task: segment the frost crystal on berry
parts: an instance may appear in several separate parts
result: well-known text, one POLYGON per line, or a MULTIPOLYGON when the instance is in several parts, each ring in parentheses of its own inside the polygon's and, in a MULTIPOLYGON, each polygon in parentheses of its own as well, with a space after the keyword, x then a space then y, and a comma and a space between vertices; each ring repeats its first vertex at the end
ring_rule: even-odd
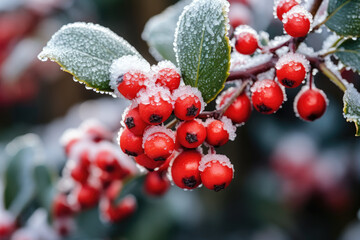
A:
MULTIPOLYGON (((291 66, 292 66, 292 62, 297 62, 302 64, 307 72, 308 72, 310 68, 310 64, 308 60, 306 59, 304 55, 297 53, 287 53, 287 54, 282 56, 278 61, 275 66, 277 70, 281 69, 284 65, 288 64, 291 66)), ((296 71, 302 70, 299 68, 297 69, 293 69, 296 71)))
MULTIPOLYGON (((300 17, 298 16, 303 16, 309 20, 310 22, 310 26, 312 25, 313 21, 313 17, 303 6, 299 5, 295 6, 293 8, 283 15, 283 21, 282 19, 283 24, 287 23, 289 19, 296 18, 300 17)), ((311 31, 311 28, 310 29, 311 31)))
POLYGON ((201 113, 204 109, 206 105, 205 101, 203 100, 201 92, 197 89, 199 88, 192 87, 188 85, 184 85, 186 86, 182 86, 175 90, 172 95, 172 99, 175 101, 179 98, 181 99, 179 100, 184 100, 186 97, 191 96, 195 96, 197 97, 196 101, 198 101, 199 100, 201 104, 201 108, 199 113, 201 113))
POLYGON ((204 168, 210 167, 213 162, 218 162, 222 165, 232 169, 234 172, 234 168, 229 159, 227 156, 218 154, 208 154, 204 156, 203 156, 199 164, 199 171, 202 172, 206 169, 204 168))
POLYGON ((149 136, 153 137, 158 135, 156 134, 164 134, 170 137, 174 142, 176 141, 176 137, 174 132, 170 129, 169 129, 164 126, 151 126, 145 129, 143 137, 143 141, 142 145, 144 149, 144 145, 147 140, 150 140, 149 136))
POLYGON ((180 69, 174 65, 171 61, 165 60, 163 61, 158 62, 158 64, 156 65, 151 66, 151 69, 155 74, 161 70, 167 68, 175 70, 176 72, 180 74, 180 69))
POLYGON ((139 95, 141 95, 136 99, 138 103, 138 104, 149 105, 151 102, 157 104, 155 103, 159 103, 161 100, 166 101, 172 104, 173 105, 174 103, 172 99, 171 94, 169 90, 163 87, 153 86, 149 86, 146 90, 142 90, 139 95))

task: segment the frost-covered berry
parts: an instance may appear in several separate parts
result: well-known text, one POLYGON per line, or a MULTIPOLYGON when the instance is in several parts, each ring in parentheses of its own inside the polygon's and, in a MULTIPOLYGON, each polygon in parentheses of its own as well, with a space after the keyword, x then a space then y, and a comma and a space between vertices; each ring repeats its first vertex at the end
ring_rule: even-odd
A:
POLYGON ((204 141, 206 137, 206 130, 202 122, 200 121, 194 120, 190 120, 192 121, 187 121, 180 124, 177 130, 177 139, 182 146, 188 148, 196 148, 201 145, 204 141))
POLYGON ((264 79, 266 80, 259 81, 254 84, 251 89, 252 95, 252 102, 255 109, 261 113, 266 114, 271 114, 277 111, 281 106, 284 100, 284 93, 280 86, 274 81, 269 79, 264 79))
POLYGON ((148 124, 143 121, 140 115, 138 106, 137 108, 132 108, 127 111, 123 119, 123 122, 127 129, 133 133, 133 134, 138 136, 142 136, 145 129, 148 125, 148 124))
POLYGON ((135 156, 137 156, 143 153, 144 151, 142 147, 142 136, 137 136, 135 135, 126 128, 120 132, 120 141, 119 141, 122 151, 128 155, 135 156))
POLYGON ((10 212, 0 209, 0 239, 8 239, 15 230, 16 228, 15 218, 10 212))
POLYGON ((120 93, 126 98, 130 100, 134 99, 137 95, 140 90, 146 87, 145 84, 146 81, 149 81, 148 77, 144 74, 140 72, 134 72, 132 73, 128 72, 123 75, 119 76, 118 80, 118 86, 117 88, 120 93))
POLYGON ((246 25, 241 25, 235 29, 235 37, 236 39, 235 44, 235 48, 239 53, 247 55, 250 55, 254 53, 258 47, 258 36, 255 30, 250 27, 246 25))
POLYGON ((222 117, 221 120, 209 119, 205 122, 206 129, 207 133, 206 136, 206 142, 211 145, 217 147, 221 146, 228 142, 229 139, 234 140, 236 136, 235 132, 236 128, 232 123, 230 119, 226 117, 222 117))
POLYGON ((139 108, 139 112, 142 119, 145 122, 152 125, 157 125, 167 120, 170 116, 173 110, 173 103, 170 92, 166 89, 161 87, 150 87, 144 92, 140 94, 142 95, 138 98, 139 108))
POLYGON ((97 188, 93 186, 87 184, 85 185, 81 185, 78 190, 77 195, 77 201, 79 205, 80 205, 82 209, 90 208, 96 206, 99 201, 100 197, 100 190, 97 188))
POLYGON ((100 150, 96 155, 95 159, 95 163, 97 167, 108 174, 108 178, 112 180, 117 179, 121 179, 125 177, 131 173, 128 169, 124 168, 120 165, 119 161, 115 155, 109 151, 107 150, 100 150))
MULTIPOLYGON (((241 93, 229 107, 225 112, 224 115, 225 116, 231 119, 233 123, 237 124, 241 124, 246 122, 249 118, 251 114, 252 108, 250 99, 246 93, 241 93)), ((229 89, 222 93, 219 97, 217 101, 217 109, 218 109, 227 103, 230 99, 232 95, 235 91, 235 88, 229 88, 229 89)))
POLYGON ((289 11, 283 15, 283 19, 282 21, 284 25, 284 29, 286 33, 293 37, 303 37, 307 35, 310 29, 312 21, 312 15, 303 7, 299 5, 294 7, 289 11))
POLYGON ((200 172, 198 168, 202 157, 202 154, 197 151, 193 150, 181 152, 174 161, 171 167, 171 174, 173 182, 179 187, 185 189, 193 189, 197 187, 201 184, 200 172))
POLYGON ((199 90, 190 86, 183 86, 176 90, 173 95, 173 98, 175 102, 174 112, 176 117, 182 120, 191 120, 198 116, 201 111, 203 111, 204 107, 205 107, 205 103, 203 99, 199 90))
POLYGON ((110 201, 106 199, 101 202, 100 208, 103 219, 109 222, 118 222, 123 220, 129 217, 135 212, 137 207, 137 203, 136 198, 132 195, 127 195, 116 205, 115 205, 110 201))
POLYGON ((299 5, 301 2, 301 0, 278 0, 275 4, 276 15, 281 22, 283 18, 283 14, 287 13, 289 10, 295 6, 299 5))
POLYGON ((306 74, 309 70, 309 62, 303 55, 296 53, 289 53, 287 54, 282 56, 278 61, 276 65, 276 74, 279 82, 284 86, 290 88, 295 88, 299 86, 305 78, 306 74))
POLYGON ((145 178, 144 185, 144 189, 147 194, 153 196, 161 196, 163 195, 169 190, 170 186, 170 182, 169 180, 164 173, 160 172, 148 172, 145 178))
POLYGON ((71 177, 76 181, 80 183, 85 184, 87 181, 89 177, 90 173, 88 168, 83 167, 83 166, 78 164, 72 169, 71 170, 71 177))
POLYGON ((57 217, 62 217, 71 216, 74 212, 73 208, 71 206, 68 202, 67 200, 67 196, 65 194, 61 194, 56 195, 53 201, 52 205, 52 209, 54 217, 59 218, 57 217))
POLYGON ((156 161, 165 161, 172 153, 174 149, 175 145, 175 135, 172 130, 168 129, 163 126, 152 126, 145 130, 143 138, 143 145, 145 154, 152 159, 156 161))
POLYGON ((216 192, 226 188, 229 185, 233 178, 233 166, 228 158, 224 155, 212 154, 208 154, 202 158, 199 165, 199 169, 201 177, 201 180, 205 187, 216 192))
POLYGON ((136 163, 141 166, 145 168, 150 171, 154 171, 156 169, 160 167, 167 162, 165 161, 156 161, 150 158, 145 154, 142 154, 134 158, 136 163))
POLYGON ((308 121, 313 121, 319 118, 325 113, 327 106, 327 100, 326 96, 324 92, 318 89, 314 88, 310 89, 306 86, 299 92, 294 101, 294 109, 298 116, 302 119, 308 121))

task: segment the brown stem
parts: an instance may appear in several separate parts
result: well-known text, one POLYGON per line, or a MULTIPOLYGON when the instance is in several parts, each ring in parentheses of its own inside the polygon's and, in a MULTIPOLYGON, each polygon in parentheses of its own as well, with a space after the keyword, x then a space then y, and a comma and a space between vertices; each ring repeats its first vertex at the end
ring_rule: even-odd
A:
POLYGON ((203 119, 211 118, 212 117, 215 119, 220 119, 226 111, 236 99, 237 97, 243 93, 246 87, 249 83, 251 81, 247 80, 244 80, 246 81, 243 81, 241 86, 238 88, 236 90, 232 95, 229 101, 227 101, 227 103, 219 109, 212 111, 205 111, 198 116, 198 118, 203 119))
POLYGON ((319 9, 323 1, 324 0, 315 0, 309 11, 313 16, 314 18, 319 9))
POLYGON ((170 129, 174 127, 177 123, 179 120, 176 118, 175 118, 169 122, 165 127, 167 128, 171 128, 170 129))

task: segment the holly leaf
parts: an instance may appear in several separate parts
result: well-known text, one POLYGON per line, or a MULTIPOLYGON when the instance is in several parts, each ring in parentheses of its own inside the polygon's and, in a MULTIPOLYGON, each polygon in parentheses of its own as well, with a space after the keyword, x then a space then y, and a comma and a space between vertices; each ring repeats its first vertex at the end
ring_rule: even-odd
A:
POLYGON ((151 18, 146 24, 143 32, 142 37, 147 43, 150 48, 150 53, 159 61, 164 59, 176 63, 176 59, 174 50, 173 45, 174 40, 175 30, 177 26, 177 22, 185 6, 189 4, 192 0, 182 0, 166 9, 161 13, 151 18))
POLYGON ((227 35, 228 20, 227 15, 229 5, 226 0, 195 0, 185 8, 179 19, 175 35, 174 48, 178 65, 180 69, 185 84, 196 87, 200 90, 205 101, 209 102, 214 99, 223 88, 226 80, 229 74, 230 62, 230 52, 231 48, 229 43, 229 39, 227 35))
POLYGON ((55 33, 39 55, 39 59, 45 61, 49 59, 58 63, 64 71, 68 72, 74 76, 74 80, 84 83, 88 87, 97 91, 112 92, 109 83, 109 70, 111 65, 114 60, 126 55, 136 55, 141 57, 139 53, 126 41, 108 29, 101 26, 90 23, 74 23, 63 26, 59 31, 55 33))
POLYGON ((359 126, 360 122, 360 96, 359 92, 355 89, 353 85, 349 85, 345 93, 343 98, 344 106, 343 113, 344 111, 344 116, 348 122, 354 122, 356 127, 356 132, 355 136, 360 136, 360 130, 359 126))
POLYGON ((329 0, 328 9, 328 15, 326 23, 325 22, 326 26, 337 34, 341 36, 350 37, 360 37, 360 0, 329 0))
POLYGON ((360 41, 359 39, 355 40, 349 39, 339 45, 336 50, 334 54, 338 57, 343 64, 349 67, 350 67, 358 72, 360 72, 360 41))

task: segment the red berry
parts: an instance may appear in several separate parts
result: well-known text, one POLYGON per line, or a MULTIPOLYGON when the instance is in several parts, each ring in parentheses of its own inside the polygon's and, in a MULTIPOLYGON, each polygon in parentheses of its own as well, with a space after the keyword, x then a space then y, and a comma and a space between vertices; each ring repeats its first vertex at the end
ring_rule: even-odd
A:
POLYGON ((120 146, 123 152, 129 155, 133 156, 137 156, 143 153, 144 151, 142 147, 142 138, 141 136, 137 136, 135 135, 126 128, 122 131, 120 138, 120 146))
POLYGON ((124 97, 130 100, 134 99, 137 95, 140 90, 146 87, 144 83, 149 80, 147 76, 144 74, 140 72, 128 72, 123 75, 122 75, 117 79, 118 85, 117 89, 124 97))
POLYGON ((303 7, 299 6, 295 6, 288 12, 283 16, 284 29, 290 36, 295 37, 305 37, 308 33, 309 32, 312 19, 312 17, 310 13, 306 11, 303 7))
POLYGON ((174 161, 171 167, 171 174, 173 182, 179 187, 185 189, 193 189, 201 184, 200 173, 198 167, 201 160, 202 155, 198 151, 192 150, 188 150, 190 151, 185 151, 180 154, 174 161))
POLYGON ((93 141, 95 142, 99 142, 103 140, 111 140, 112 136, 112 133, 105 127, 99 122, 96 120, 88 120, 83 123, 82 123, 80 127, 81 129, 86 135, 88 137, 93 141))
POLYGON ((152 126, 146 130, 143 137, 144 143, 144 151, 147 156, 156 161, 165 161, 172 153, 174 149, 175 145, 175 136, 173 132, 165 127, 156 126, 152 126))
POLYGON ((295 99, 294 104, 295 110, 298 114, 301 119, 308 121, 313 121, 319 118, 323 115, 326 110, 327 104, 327 100, 325 94, 320 90, 315 88, 311 89, 306 88, 305 89, 299 92, 295 99))
POLYGON ((131 216, 135 211, 137 206, 136 199, 135 197, 131 195, 127 195, 127 196, 123 198, 120 202, 120 203, 115 206, 108 200, 104 200, 101 205, 101 212, 103 216, 107 221, 112 222, 118 222, 123 220, 131 216))
MULTIPOLYGON (((249 118, 251 114, 252 108, 250 100, 246 93, 242 93, 244 94, 239 95, 236 99, 229 107, 225 112, 224 115, 225 116, 231 119, 233 123, 238 124, 240 124, 246 122, 249 118)), ((220 96, 219 101, 220 99, 217 109, 218 109, 227 103, 227 102, 234 92, 236 90, 233 88, 231 88, 225 92, 220 96)))
POLYGON ((128 169, 123 169, 120 164, 119 161, 115 155, 109 151, 105 150, 100 150, 97 154, 95 159, 95 163, 97 167, 98 167, 103 171, 109 174, 108 178, 115 179, 122 179, 131 173, 129 171, 128 169))
POLYGON ((178 127, 177 132, 177 139, 182 146, 188 148, 195 148, 201 145, 204 141, 206 137, 206 130, 202 122, 196 120, 193 120, 184 122, 178 127))
POLYGON ((158 84, 161 86, 167 87, 171 92, 179 87, 181 78, 180 75, 175 69, 171 68, 163 68, 157 73, 156 84, 158 84))
POLYGON ((247 55, 250 55, 254 53, 258 47, 258 38, 256 32, 250 27, 246 25, 242 25, 235 29, 236 42, 235 43, 235 48, 239 53, 247 55))
POLYGON ((53 213, 56 218, 59 217, 71 216, 74 212, 71 206, 68 202, 67 200, 67 196, 64 194, 59 194, 55 196, 52 207, 53 213))
POLYGON ((219 120, 214 120, 212 119, 208 122, 207 120, 207 124, 206 131, 207 131, 206 138, 206 142, 211 145, 216 147, 221 146, 228 142, 229 138, 229 134, 227 130, 224 129, 224 124, 223 122, 219 120))
POLYGON ((123 185, 122 181, 112 181, 111 183, 106 190, 105 195, 105 197, 111 201, 114 201, 119 195, 122 190, 123 186, 123 185))
POLYGON ((87 168, 90 166, 92 161, 91 160, 90 155, 88 150, 83 150, 80 154, 79 159, 79 163, 82 167, 87 168))
POLYGON ((148 172, 145 178, 144 187, 145 192, 149 195, 154 196, 159 196, 163 195, 169 190, 170 186, 170 182, 164 173, 156 172, 148 172))
POLYGON ((133 134, 138 136, 142 136, 145 129, 148 125, 148 124, 144 122, 141 118, 139 111, 139 110, 138 106, 137 108, 133 108, 128 111, 124 118, 124 123, 127 129, 133 133, 133 134))
POLYGON ((280 58, 276 65, 276 74, 279 82, 284 86, 290 88, 295 88, 299 86, 305 78, 306 74, 307 71, 309 67, 309 63, 303 55, 296 53, 288 53, 280 58))
POLYGON ((88 168, 84 167, 83 166, 78 164, 71 170, 71 177, 76 181, 80 183, 81 183, 85 184, 87 181, 90 174, 88 168))
POLYGON ((156 161, 150 158, 145 154, 143 154, 134 158, 136 162, 136 163, 150 171, 152 171, 161 166, 166 162, 162 161, 156 161))
POLYGON ((283 14, 288 12, 289 10, 295 6, 299 5, 301 1, 297 0, 279 0, 276 4, 276 14, 280 21, 282 21, 283 18, 283 14))
POLYGON ((94 207, 99 201, 100 197, 100 193, 99 189, 94 187, 90 185, 81 185, 77 194, 77 200, 82 209, 94 207))
POLYGON ((213 190, 217 192, 225 188, 229 185, 232 180, 233 176, 233 166, 230 161, 226 156, 222 155, 212 154, 208 154, 202 158, 200 164, 199 169, 201 173, 201 178, 202 182, 207 189, 213 190))
POLYGON ((167 120, 170 116, 173 110, 173 106, 171 97, 170 92, 162 88, 153 88, 155 89, 150 89, 141 96, 139 100, 139 112, 142 119, 145 122, 152 125, 157 125, 167 120))
POLYGON ((204 103, 203 99, 199 90, 195 88, 193 88, 189 86, 180 87, 180 88, 174 92, 173 97, 175 101, 174 114, 175 112, 176 117, 182 120, 191 120, 198 116, 199 114, 202 110, 205 104, 204 103))
POLYGON ((254 84, 251 89, 252 93, 252 101, 255 108, 255 109, 261 113, 266 114, 270 114, 275 112, 279 109, 283 102, 284 98, 284 92, 276 82, 272 80, 267 79, 265 80, 259 81, 254 84))

